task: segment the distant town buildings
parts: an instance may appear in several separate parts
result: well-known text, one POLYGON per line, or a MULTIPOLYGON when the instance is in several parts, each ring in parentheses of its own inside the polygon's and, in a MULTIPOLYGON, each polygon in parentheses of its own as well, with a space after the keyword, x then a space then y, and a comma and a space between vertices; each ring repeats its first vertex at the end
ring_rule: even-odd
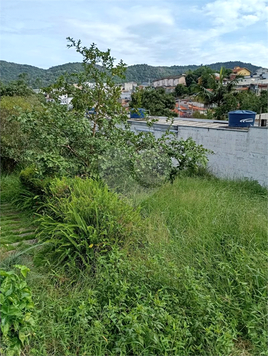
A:
POLYGON ((155 80, 154 82, 153 80, 153 87, 155 88, 162 87, 166 89, 166 91, 173 91, 178 84, 186 85, 185 75, 179 75, 175 76, 171 76, 155 80))
POLYGON ((255 92, 256 94, 260 94, 262 90, 268 90, 268 79, 261 79, 257 77, 251 77, 249 78, 242 78, 239 80, 238 81, 236 85, 236 91, 251 90, 255 92))
MULTIPOLYGON (((232 71, 229 78, 223 78, 223 85, 227 84, 233 79, 237 78, 235 89, 237 91, 251 90, 258 95, 264 90, 268 90, 268 69, 260 68, 253 72, 250 72, 247 68, 235 67, 232 71)), ((119 84, 118 85, 121 89, 120 99, 119 100, 122 106, 128 109, 132 93, 139 89, 144 89, 148 87, 157 89, 158 88, 164 88, 166 92, 173 92, 178 84, 185 85, 186 87, 186 74, 181 75, 171 76, 158 79, 151 82, 146 82, 139 84, 133 81, 119 84)), ((179 117, 192 117, 195 113, 206 114, 207 110, 202 103, 194 102, 191 99, 177 100, 175 110, 179 117)), ((68 95, 61 95, 59 98, 61 105, 67 105, 70 109, 72 106, 71 102, 73 97, 68 97, 68 95)), ((87 84, 92 90, 96 84, 87 82, 87 84)), ((55 101, 48 95, 46 95, 46 101, 55 101)), ((219 80, 219 73, 214 73, 216 80, 219 80)), ((76 88, 80 88, 77 84, 73 84, 76 88)), ((208 91, 212 91, 212 89, 207 89, 208 91)))
MULTIPOLYGON (((255 72, 251 72, 241 71, 246 75, 243 75, 243 78, 238 79, 237 83, 236 84, 236 89, 237 91, 250 90, 254 91, 256 94, 260 94, 262 90, 268 90, 268 69, 263 68, 259 68, 255 72)), ((241 69, 245 70, 245 67, 241 69)))
POLYGON ((253 78, 266 79, 268 79, 268 69, 262 68, 260 68, 256 70, 252 75, 253 78))

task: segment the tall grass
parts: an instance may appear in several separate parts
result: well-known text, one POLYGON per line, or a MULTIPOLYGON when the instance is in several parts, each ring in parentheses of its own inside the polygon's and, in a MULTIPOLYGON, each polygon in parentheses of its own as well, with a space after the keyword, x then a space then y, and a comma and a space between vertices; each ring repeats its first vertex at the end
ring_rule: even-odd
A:
POLYGON ((215 256, 211 252, 222 255, 228 252, 227 246, 234 244, 239 244, 252 254, 255 250, 262 251, 267 250, 267 190, 260 188, 260 192, 252 193, 252 188, 244 187, 242 183, 224 181, 193 178, 177 179, 173 185, 165 185, 153 196, 142 203, 143 213, 147 216, 151 215, 162 216, 172 236, 173 243, 171 249, 181 256, 178 263, 199 267, 200 262, 196 262, 197 255, 203 258, 203 263, 208 262, 215 256))
POLYGON ((20 183, 19 176, 15 174, 9 175, 1 174, 0 185, 0 195, 1 203, 10 203, 14 197, 15 196, 19 194, 21 189, 22 188, 20 183))
POLYGON ((235 328, 237 336, 251 341, 260 354, 264 349, 267 339, 267 306, 266 302, 267 290, 267 190, 252 182, 233 182, 214 179, 208 180, 193 178, 177 179, 173 185, 166 185, 154 196, 143 203, 143 212, 147 215, 161 215, 165 221, 172 237, 169 244, 160 246, 161 250, 159 254, 159 244, 152 241, 150 252, 155 256, 161 256, 157 263, 159 278, 171 285, 176 285, 177 272, 189 267, 197 276, 201 274, 210 295, 223 314, 235 328), (163 272, 169 263, 172 267, 164 274, 163 272))
POLYGON ((39 197, 33 192, 27 189, 23 186, 17 173, 14 173, 10 175, 5 174, 1 175, 0 194, 0 198, 1 204, 10 203, 19 209, 23 210, 27 214, 32 215, 34 210, 35 212, 38 208, 38 201, 39 197))

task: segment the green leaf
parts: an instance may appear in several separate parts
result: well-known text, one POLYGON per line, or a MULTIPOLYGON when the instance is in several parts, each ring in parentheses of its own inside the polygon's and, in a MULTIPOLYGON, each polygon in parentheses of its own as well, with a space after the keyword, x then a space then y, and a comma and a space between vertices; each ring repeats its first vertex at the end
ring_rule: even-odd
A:
POLYGON ((22 344, 24 344, 25 340, 30 334, 25 335, 27 334, 23 333, 25 332, 19 331, 19 338, 22 344))
POLYGON ((8 334, 9 329, 10 325, 8 321, 6 321, 3 325, 3 319, 1 325, 1 330, 2 332, 4 337, 6 337, 8 334))
POLYGON ((30 270, 28 267, 20 265, 15 265, 13 266, 19 269, 20 269, 21 273, 24 277, 25 279, 27 275, 27 274, 30 270))

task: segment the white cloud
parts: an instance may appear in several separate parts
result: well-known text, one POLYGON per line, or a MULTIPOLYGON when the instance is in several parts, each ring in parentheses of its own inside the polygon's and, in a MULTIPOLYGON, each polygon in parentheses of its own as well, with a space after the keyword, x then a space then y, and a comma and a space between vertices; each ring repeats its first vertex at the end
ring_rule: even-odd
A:
POLYGON ((75 34, 79 34, 79 38, 88 45, 90 42, 94 42, 101 47, 106 48, 111 48, 116 53, 115 56, 119 59, 123 58, 128 63, 149 63, 150 59, 154 56, 154 51, 157 51, 157 44, 165 39, 165 34, 175 27, 175 21, 170 9, 164 9, 155 5, 153 6, 145 6, 136 5, 128 7, 120 8, 116 6, 109 8, 109 17, 105 12, 102 14, 96 14, 96 18, 92 13, 90 21, 82 21, 75 18, 70 18, 65 20, 66 27, 70 28, 75 34))
POLYGON ((247 27, 253 24, 266 19, 268 14, 268 9, 267 2, 263 0, 217 0, 213 2, 210 2, 203 7, 203 14, 210 19, 213 25, 218 31, 219 35, 220 34, 231 32, 241 27, 247 27))
POLYGON ((161 7, 153 6, 146 6, 146 2, 142 7, 141 5, 132 7, 128 10, 123 10, 120 15, 121 21, 123 20, 125 24, 129 24, 129 20, 138 25, 141 24, 156 24, 173 25, 175 24, 175 20, 172 14, 170 9, 163 8, 163 4, 161 7), (131 13, 131 19, 129 16, 131 13))
POLYGON ((248 44, 242 41, 238 41, 233 44, 227 44, 223 41, 216 40, 211 43, 211 47, 205 49, 202 53, 202 62, 207 64, 220 61, 233 61, 240 60, 264 67, 267 67, 267 63, 265 59, 268 58, 268 50, 266 46, 260 43, 252 43, 250 46, 250 51, 248 44), (239 52, 239 58, 238 54, 239 52))

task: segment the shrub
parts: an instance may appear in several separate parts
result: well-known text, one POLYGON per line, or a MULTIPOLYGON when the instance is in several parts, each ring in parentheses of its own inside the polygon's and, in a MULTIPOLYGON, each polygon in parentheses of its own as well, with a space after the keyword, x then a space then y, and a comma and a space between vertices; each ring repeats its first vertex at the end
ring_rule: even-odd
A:
POLYGON ((25 123, 19 121, 17 118, 22 112, 31 113, 34 111, 38 112, 42 112, 44 108, 38 96, 34 95, 28 97, 21 97, 17 96, 11 97, 5 96, 1 97, 0 104, 1 138, 1 167, 4 172, 13 172, 16 166, 22 162, 25 150, 28 146, 28 140, 30 135, 30 131, 24 130, 23 127, 25 123))
POLYGON ((15 174, 10 175, 1 177, 1 191, 2 189, 1 199, 12 203, 18 208, 29 212, 38 211, 42 205, 45 199, 45 194, 51 180, 50 176, 44 179, 41 179, 37 169, 33 166, 29 166, 22 170, 19 175, 15 174))
POLYGON ((39 172, 35 166, 30 166, 25 168, 25 169, 21 171, 19 176, 21 182, 24 187, 28 189, 32 192, 38 194, 44 194, 45 190, 48 186, 51 179, 48 177, 44 179, 40 178, 39 172))
POLYGON ((71 179, 55 179, 51 184, 49 191, 51 195, 45 205, 46 210, 46 214, 39 217, 40 229, 39 237, 43 240, 50 243, 52 249, 58 256, 58 262, 67 261, 86 265, 90 263, 96 252, 103 252, 109 250, 111 246, 116 245, 120 246, 128 242, 132 243, 138 240, 139 235, 142 229, 142 221, 139 212, 135 210, 123 200, 119 199, 118 195, 112 192, 101 182, 88 179, 77 178, 71 179))

